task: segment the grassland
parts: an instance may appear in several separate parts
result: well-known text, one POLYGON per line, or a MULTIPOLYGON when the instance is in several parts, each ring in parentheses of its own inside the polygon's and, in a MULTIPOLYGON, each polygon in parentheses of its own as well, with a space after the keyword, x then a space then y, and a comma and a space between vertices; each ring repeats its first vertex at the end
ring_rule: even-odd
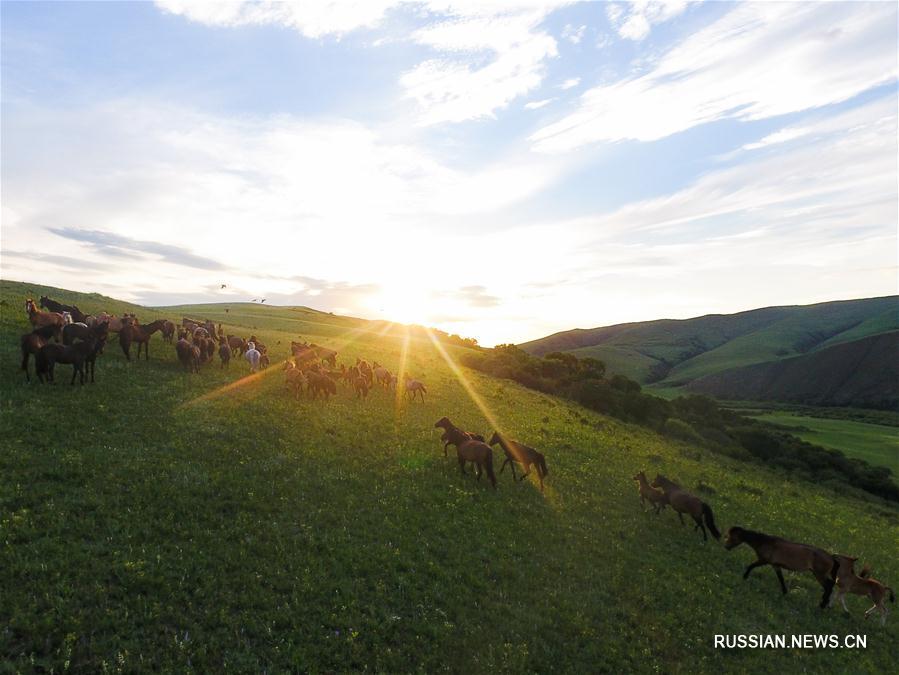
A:
POLYGON ((799 415, 786 412, 775 412, 761 415, 753 415, 756 419, 776 425, 809 442, 819 445, 840 450, 848 456, 862 459, 872 464, 886 466, 892 470, 895 475, 899 475, 899 428, 850 420, 830 419, 799 415))
MULTIPOLYGON (((228 332, 257 333, 276 356, 298 335, 338 348, 345 362, 363 354, 396 371, 401 364, 428 384, 428 401, 414 404, 381 391, 362 404, 344 390, 328 404, 289 399, 277 366, 250 378, 243 363, 205 367, 199 376, 180 372, 172 348, 153 337, 149 362, 126 362, 114 341, 99 360, 95 386, 27 385, 18 369, 18 336, 27 329, 22 300, 45 289, 5 282, 0 287, 0 380, 2 384, 0 475, 0 653, 6 672, 264 671, 513 672, 888 672, 894 668, 899 623, 862 622, 865 601, 849 598, 852 615, 816 609, 819 587, 808 575, 787 574, 791 593, 781 598, 774 575, 763 568, 745 582, 740 577, 753 552, 743 547, 730 552, 678 525, 671 511, 657 517, 641 511, 630 476, 637 470, 662 471, 707 498, 722 530, 735 523, 860 556, 888 583, 899 584, 899 509, 850 490, 793 482, 786 475, 693 449, 556 399, 463 369, 464 378, 505 432, 545 451, 550 471, 545 495, 531 482, 513 484, 506 471, 496 492, 460 473, 453 459, 444 457, 433 422, 445 413, 468 429, 490 429, 484 413, 430 341, 368 323, 294 309, 234 305, 136 311, 142 319, 189 314, 224 322, 228 332), (866 650, 714 650, 714 634, 866 634, 866 650)), ((100 297, 77 299, 84 311, 125 308, 100 297)), ((54 290, 53 298, 70 302, 74 295, 54 290)))

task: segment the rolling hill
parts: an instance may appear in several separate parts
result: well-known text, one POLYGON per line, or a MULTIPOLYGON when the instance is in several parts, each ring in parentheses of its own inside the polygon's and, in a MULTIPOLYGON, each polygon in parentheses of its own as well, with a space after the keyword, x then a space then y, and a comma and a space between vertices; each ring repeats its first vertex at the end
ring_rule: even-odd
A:
POLYGON ((690 447, 555 398, 454 365, 465 348, 437 344, 400 326, 384 325, 297 308, 224 305, 148 308, 5 280, 0 285, 0 661, 8 672, 600 672, 890 672, 899 622, 863 622, 867 602, 849 597, 850 614, 816 608, 821 589, 810 575, 786 573, 789 593, 782 597, 773 572, 763 568, 744 581, 741 574, 754 555, 746 546, 731 551, 679 524, 670 509, 657 516, 641 510, 632 477, 639 469, 665 473, 708 501, 721 531, 738 524, 861 557, 895 588, 898 577, 899 508, 840 484, 831 486, 690 447), (18 337, 28 329, 22 301, 42 291, 89 312, 134 310, 142 320, 184 314, 222 321, 227 332, 257 333, 273 352, 273 366, 253 377, 239 358, 226 370, 213 362, 194 375, 182 372, 172 347, 153 336, 148 361, 126 360, 113 339, 98 361, 96 385, 70 387, 64 365, 57 385, 26 384, 19 368, 18 337), (428 385, 424 404, 377 389, 363 402, 344 386, 331 401, 292 400, 277 363, 296 334, 338 349, 343 363, 365 355, 396 372, 403 367, 428 385), (550 472, 542 494, 533 476, 518 483, 502 472, 495 492, 444 455, 434 422, 443 415, 485 434, 493 425, 545 452, 550 472), (715 634, 867 635, 867 649, 714 649, 715 634))
MULTIPOLYGON (((662 320, 567 331, 520 345, 523 349, 537 355, 558 351, 569 351, 580 357, 591 356, 605 361, 610 372, 621 373, 641 383, 663 389, 686 387, 695 391, 724 393, 728 375, 737 369, 771 363, 765 371, 768 382, 777 377, 780 386, 770 391, 760 386, 751 389, 751 395, 760 399, 780 397, 788 401, 806 400, 800 382, 815 382, 818 378, 815 368, 829 365, 839 356, 868 354, 868 359, 889 354, 899 329, 899 304, 897 295, 879 298, 833 302, 804 306, 771 307, 728 315, 711 315, 685 320, 662 320), (855 348, 829 353, 832 348, 874 337, 885 336, 876 343, 882 348, 869 354, 866 342, 860 342, 855 348), (783 366, 773 365, 790 360, 789 375, 774 376, 783 366)), ((826 400, 838 400, 861 406, 897 401, 897 381, 878 376, 876 363, 867 363, 844 392, 829 389, 826 400), (861 381, 868 376, 878 378, 876 382, 861 381)), ((746 399, 736 385, 726 392, 746 399)), ((733 383, 745 381, 742 374, 733 383)))

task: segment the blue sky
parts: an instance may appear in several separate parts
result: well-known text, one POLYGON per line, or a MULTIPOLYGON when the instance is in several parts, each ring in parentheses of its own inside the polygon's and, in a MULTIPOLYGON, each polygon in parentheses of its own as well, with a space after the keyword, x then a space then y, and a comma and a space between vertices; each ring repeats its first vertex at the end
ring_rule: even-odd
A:
POLYGON ((528 339, 568 328, 896 293, 897 287, 897 10, 896 3, 478 2, 369 0, 365 2, 244 3, 76 3, 2 2, 2 275, 156 304, 267 299, 354 315, 426 323, 493 343, 528 339))

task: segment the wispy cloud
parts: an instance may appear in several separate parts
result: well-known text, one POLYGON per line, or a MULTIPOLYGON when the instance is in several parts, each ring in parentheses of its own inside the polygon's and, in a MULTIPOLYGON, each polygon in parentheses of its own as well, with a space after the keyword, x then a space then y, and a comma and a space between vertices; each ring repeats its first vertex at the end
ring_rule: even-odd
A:
POLYGON ((842 101, 896 78, 896 5, 891 3, 751 3, 737 6, 713 24, 687 37, 681 44, 668 51, 648 73, 635 78, 595 87, 585 92, 576 111, 538 131, 530 137, 540 151, 566 151, 592 142, 628 139, 651 141, 709 122, 727 118, 754 120, 800 111, 842 101))
POLYGON ((610 3, 607 7, 607 17, 622 38, 637 41, 643 40, 651 32, 652 26, 662 23, 671 19, 682 13, 689 6, 687 0, 633 0, 629 2, 610 3))
POLYGON ((567 90, 576 87, 580 83, 581 79, 580 77, 576 77, 572 78, 569 78, 562 82, 558 87, 563 90, 567 90))
POLYGON ((529 102, 524 105, 525 108, 530 110, 542 108, 555 100, 554 98, 545 99, 534 101, 529 102))

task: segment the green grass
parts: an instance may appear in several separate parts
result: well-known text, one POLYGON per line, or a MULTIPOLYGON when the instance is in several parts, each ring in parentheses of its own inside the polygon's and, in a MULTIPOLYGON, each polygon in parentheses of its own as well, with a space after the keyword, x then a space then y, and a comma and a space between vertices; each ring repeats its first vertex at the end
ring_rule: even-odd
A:
POLYGON ((891 469, 895 475, 899 475, 899 428, 849 420, 829 419, 785 413, 774 412, 753 416, 757 419, 783 427, 791 433, 809 442, 826 447, 841 450, 848 456, 862 459, 872 464, 885 466, 891 469))
MULTIPOLYGON (((820 589, 808 575, 786 574, 791 592, 782 598, 770 569, 740 578, 753 553, 744 547, 730 552, 679 525, 670 511, 657 517, 641 511, 630 476, 642 467, 701 489, 722 529, 739 524, 860 556, 888 583, 899 584, 899 509, 850 490, 792 481, 785 475, 683 446, 552 397, 462 370, 506 432, 545 451, 550 472, 545 495, 530 481, 514 484, 506 471, 496 492, 459 473, 453 458, 444 458, 433 421, 446 414, 466 428, 488 432, 490 425, 432 345, 364 322, 288 309, 240 305, 178 308, 182 313, 226 320, 228 330, 257 333, 277 357, 296 334, 339 348, 343 362, 363 354, 396 371, 406 350, 408 370, 428 383, 428 401, 412 404, 377 390, 362 404, 344 390, 328 404, 291 400, 276 365, 259 377, 228 388, 247 374, 245 364, 235 361, 228 372, 207 364, 199 376, 181 373, 172 348, 153 336, 150 362, 126 362, 114 340, 98 362, 96 385, 70 388, 62 365, 55 386, 26 385, 18 369, 18 337, 26 327, 21 284, 0 284, 0 424, 0 655, 5 671, 160 671, 617 672, 886 672, 892 670, 899 623, 862 622, 866 602, 850 597, 851 615, 816 609, 820 589), (712 636, 722 633, 867 634, 867 650, 715 651, 712 636)), ((80 308, 94 312, 110 303, 98 297, 80 308)), ((144 321, 163 312, 137 309, 144 321)))

